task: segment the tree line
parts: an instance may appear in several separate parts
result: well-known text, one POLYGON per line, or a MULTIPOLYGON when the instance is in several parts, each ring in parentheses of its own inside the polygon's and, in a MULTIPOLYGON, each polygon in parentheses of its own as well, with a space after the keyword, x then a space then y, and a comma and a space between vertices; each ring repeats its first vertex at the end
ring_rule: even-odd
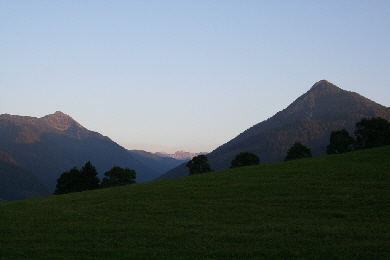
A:
MULTIPOLYGON (((390 122, 380 117, 374 117, 370 119, 364 118, 355 124, 355 140, 346 129, 332 131, 330 135, 330 142, 326 149, 326 154, 339 154, 361 149, 368 149, 386 145, 390 145, 390 122)), ((95 167, 88 161, 81 169, 74 168, 61 174, 60 178, 57 181, 56 189, 54 194, 63 194, 67 193, 126 185, 135 183, 136 172, 127 168, 123 168, 115 166, 104 174, 105 177, 101 180, 97 177, 98 174, 95 167)), ((206 155, 202 154, 192 158, 186 165, 189 169, 189 175, 204 173, 213 171, 209 163, 206 155)), ((249 152, 241 152, 232 160, 230 168, 255 165, 260 164, 260 159, 256 154, 249 152)), ((285 161, 312 157, 311 150, 300 142, 295 142, 287 152, 285 161)))
POLYGON ((55 195, 64 194, 75 192, 78 192, 103 188, 107 188, 117 186, 121 186, 135 183, 136 174, 135 170, 132 170, 128 168, 122 168, 118 166, 115 166, 104 174, 105 177, 100 181, 98 177, 98 173, 96 169, 91 163, 92 162, 87 162, 84 166, 79 169, 75 167, 68 171, 63 172, 57 180, 56 188, 54 193, 55 195))
POLYGON ((330 137, 330 143, 327 147, 326 154, 338 154, 353 151, 353 150, 368 149, 388 145, 390 145, 390 122, 383 118, 379 117, 374 117, 370 119, 364 118, 360 121, 356 123, 354 132, 355 140, 346 129, 342 129, 337 131, 332 131, 330 137))
MULTIPOLYGON (((339 154, 362 149, 368 149, 388 145, 390 145, 390 122, 383 118, 379 117, 374 117, 369 119, 365 118, 355 124, 354 139, 345 128, 340 130, 332 131, 330 135, 330 142, 326 149, 326 154, 339 154)), ((206 155, 200 155, 193 158, 186 165, 189 169, 189 175, 210 172, 214 171, 211 168, 206 155)), ((256 154, 249 152, 240 152, 231 162, 230 168, 255 165, 260 164, 260 159, 256 154)), ((311 150, 300 142, 295 142, 288 151, 284 161, 286 161, 312 157, 311 150)))

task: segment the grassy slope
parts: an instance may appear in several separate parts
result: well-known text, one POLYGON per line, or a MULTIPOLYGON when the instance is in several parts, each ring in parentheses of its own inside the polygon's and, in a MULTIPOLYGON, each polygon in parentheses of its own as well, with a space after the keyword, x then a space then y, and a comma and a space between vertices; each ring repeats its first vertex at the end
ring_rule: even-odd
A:
POLYGON ((0 259, 263 259, 390 259, 390 146, 381 148, 355 152, 343 155, 327 156, 288 162, 267 164, 169 180, 164 180, 109 189, 11 202, 1 202, 0 207, 0 259))

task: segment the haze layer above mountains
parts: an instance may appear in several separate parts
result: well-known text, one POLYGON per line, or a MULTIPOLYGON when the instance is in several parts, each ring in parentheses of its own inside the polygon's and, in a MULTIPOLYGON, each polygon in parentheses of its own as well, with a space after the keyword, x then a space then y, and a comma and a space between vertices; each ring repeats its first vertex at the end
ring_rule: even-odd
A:
MULTIPOLYGON (((144 151, 134 150, 130 151, 125 149, 107 137, 85 128, 71 117, 61 112, 57 112, 42 118, 4 114, 0 116, 0 179, 6 187, 14 187, 13 190, 8 188, 0 187, 0 199, 8 200, 42 196, 51 194, 54 190, 57 178, 64 172, 74 167, 80 167, 89 161, 97 168, 101 178, 104 172, 115 166, 128 167, 137 171, 137 182, 151 181, 157 178, 173 178, 188 175, 188 171, 183 161, 168 157, 163 157, 144 151)), ((360 121, 364 117, 381 117, 390 120, 390 109, 374 102, 356 93, 343 90, 325 80, 321 80, 312 86, 309 91, 302 95, 285 109, 277 113, 272 117, 251 127, 228 142, 222 145, 207 155, 211 166, 215 171, 228 168, 232 159, 238 154, 243 151, 253 152, 260 157, 261 163, 274 162, 283 160, 287 151, 295 141, 300 141, 310 148, 314 156, 324 155, 331 131, 345 128, 352 134, 356 122, 360 121)))

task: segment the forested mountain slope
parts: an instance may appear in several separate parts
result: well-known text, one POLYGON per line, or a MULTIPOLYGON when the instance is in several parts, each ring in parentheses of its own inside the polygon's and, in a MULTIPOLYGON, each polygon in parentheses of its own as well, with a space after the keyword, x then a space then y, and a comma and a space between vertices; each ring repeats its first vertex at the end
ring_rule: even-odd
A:
POLYGON ((49 190, 36 178, 32 172, 27 171, 18 165, 14 158, 8 154, 0 151, 0 200, 18 200, 30 198, 40 197, 51 194, 49 190))

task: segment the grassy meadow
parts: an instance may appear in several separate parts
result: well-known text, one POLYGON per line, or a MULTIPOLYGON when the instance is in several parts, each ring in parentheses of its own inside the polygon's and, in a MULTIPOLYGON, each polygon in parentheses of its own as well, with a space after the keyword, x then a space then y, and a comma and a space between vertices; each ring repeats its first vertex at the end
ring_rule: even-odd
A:
POLYGON ((380 148, 294 161, 266 164, 250 167, 245 167, 169 180, 163 180, 114 188, 10 202, 0 202, 0 259, 325 259, 390 259, 390 146, 380 148))

